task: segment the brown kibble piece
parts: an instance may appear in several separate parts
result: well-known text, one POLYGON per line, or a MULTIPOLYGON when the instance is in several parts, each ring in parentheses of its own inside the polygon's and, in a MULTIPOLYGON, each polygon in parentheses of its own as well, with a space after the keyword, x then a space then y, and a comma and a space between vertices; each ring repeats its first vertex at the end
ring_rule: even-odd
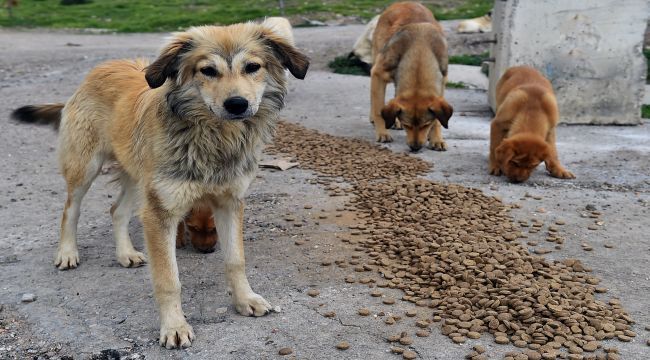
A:
POLYGON ((396 334, 388 337, 387 340, 389 342, 395 342, 400 340, 401 336, 400 334, 396 334))
POLYGON ((425 330, 419 330, 416 332, 416 336, 419 337, 426 337, 430 336, 430 332, 425 330))
POLYGON ((350 344, 346 341, 340 341, 336 346, 337 349, 342 350, 346 350, 350 348, 350 344))
POLYGON ((391 298, 384 298, 382 302, 387 305, 391 305, 395 303, 395 300, 391 298))
POLYGON ((411 345, 413 343, 413 339, 411 337, 407 336, 404 336, 399 339, 399 343, 406 346, 411 345))
POLYGON ((293 349, 289 347, 287 347, 279 349, 278 354, 284 356, 289 355, 293 353, 293 349))
POLYGON ((366 308, 362 308, 358 310, 358 314, 362 316, 366 316, 370 315, 370 310, 366 308))
POLYGON ((390 348, 391 352, 397 354, 402 354, 405 350, 403 348, 394 346, 390 348))
POLYGON ((416 326, 420 328, 428 328, 430 324, 429 323, 428 321, 423 320, 419 320, 417 321, 416 322, 416 326))
POLYGON ((409 351, 404 351, 402 355, 403 355, 403 359, 408 360, 412 360, 417 358, 417 353, 416 353, 413 351, 407 350, 409 351))
POLYGON ((498 344, 508 344, 510 342, 508 338, 505 336, 499 336, 495 337, 495 342, 498 344))
POLYGON ((462 336, 457 336, 452 338, 452 341, 456 343, 464 343, 467 339, 466 337, 462 336))
POLYGON ((417 310, 413 309, 410 309, 406 311, 405 315, 408 317, 415 317, 417 314, 417 310))
POLYGON ((311 297, 316 297, 320 295, 320 291, 316 289, 310 289, 309 291, 308 289, 307 295, 311 297))

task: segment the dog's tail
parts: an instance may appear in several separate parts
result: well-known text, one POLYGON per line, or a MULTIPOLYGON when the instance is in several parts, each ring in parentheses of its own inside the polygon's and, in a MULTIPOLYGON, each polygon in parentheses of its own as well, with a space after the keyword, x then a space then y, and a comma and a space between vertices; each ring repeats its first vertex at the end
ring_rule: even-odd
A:
POLYGON ((51 125, 54 129, 58 131, 61 120, 61 115, 64 104, 60 103, 55 104, 31 105, 23 106, 13 111, 11 115, 13 119, 23 123, 42 125, 51 125))

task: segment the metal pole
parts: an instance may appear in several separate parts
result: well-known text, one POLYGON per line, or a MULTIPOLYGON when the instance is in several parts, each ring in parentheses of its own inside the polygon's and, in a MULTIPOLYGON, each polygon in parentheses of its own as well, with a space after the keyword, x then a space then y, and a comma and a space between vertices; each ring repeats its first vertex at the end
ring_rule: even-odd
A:
POLYGON ((283 16, 284 18, 285 14, 285 9, 284 0, 279 0, 280 12, 282 17, 283 16))

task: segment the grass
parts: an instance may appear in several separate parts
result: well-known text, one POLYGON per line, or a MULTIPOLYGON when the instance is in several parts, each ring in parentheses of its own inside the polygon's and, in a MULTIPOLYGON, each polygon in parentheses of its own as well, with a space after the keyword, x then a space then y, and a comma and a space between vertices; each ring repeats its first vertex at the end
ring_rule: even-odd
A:
POLYGON ((457 55, 449 56, 449 64, 456 64, 476 66, 481 66, 482 62, 489 57, 489 52, 485 52, 477 55, 457 55))
POLYGON ((357 58, 350 58, 347 56, 338 56, 333 60, 328 63, 329 68, 335 73, 341 74, 354 75, 365 76, 369 76, 369 72, 364 68, 364 64, 357 58))
MULTIPOLYGON (((200 24, 228 24, 282 14, 277 0, 157 0, 93 0, 84 4, 63 6, 60 0, 22 0, 18 6, 13 9, 13 17, 4 9, 0 9, 0 26, 5 27, 97 28, 107 29, 122 32, 140 32, 173 31, 200 24)), ((337 15, 356 16, 368 19, 381 12, 391 1, 381 0, 325 0, 321 1, 297 0, 285 0, 285 15, 305 15, 317 19, 327 19, 337 15)), ((429 6, 439 19, 469 18, 484 15, 492 6, 493 0, 433 0, 429 6)))
POLYGON ((650 104, 644 104, 646 105, 642 105, 641 113, 641 117, 646 119, 650 119, 650 104))
POLYGON ((446 85, 447 88, 460 89, 467 89, 468 87, 465 83, 461 82, 456 82, 448 81, 446 85))

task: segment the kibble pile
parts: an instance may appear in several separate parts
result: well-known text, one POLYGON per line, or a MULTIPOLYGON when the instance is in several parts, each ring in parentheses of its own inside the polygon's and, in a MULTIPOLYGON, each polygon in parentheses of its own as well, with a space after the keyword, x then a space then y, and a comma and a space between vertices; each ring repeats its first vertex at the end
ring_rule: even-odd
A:
MULTIPOLYGON (((348 207, 359 213, 360 223, 353 227, 359 235, 355 250, 365 255, 355 270, 379 273, 381 277, 376 286, 400 289, 404 294, 402 299, 432 309, 433 317, 419 320, 415 325, 425 329, 433 322, 442 321, 441 331, 457 343, 479 338, 487 332, 493 335, 495 343, 510 344, 522 348, 522 352, 508 354, 509 359, 554 359, 559 355, 579 359, 590 353, 587 358, 618 359, 615 349, 603 349, 602 340, 615 338, 627 342, 636 335, 631 329, 632 320, 616 298, 606 302, 596 299, 595 293, 607 291, 597 286, 599 282, 580 261, 571 259, 553 262, 532 254, 517 241, 521 232, 510 216, 508 207, 495 198, 484 195, 481 191, 456 185, 441 184, 417 177, 432 168, 427 162, 404 154, 397 154, 364 141, 331 136, 288 123, 281 123, 270 151, 296 157, 302 168, 318 172, 333 196, 343 192, 352 196, 348 207), (346 180, 352 187, 339 190, 335 177, 346 180)), ((484 354, 474 352, 468 356, 473 359, 485 358, 484 354)))

